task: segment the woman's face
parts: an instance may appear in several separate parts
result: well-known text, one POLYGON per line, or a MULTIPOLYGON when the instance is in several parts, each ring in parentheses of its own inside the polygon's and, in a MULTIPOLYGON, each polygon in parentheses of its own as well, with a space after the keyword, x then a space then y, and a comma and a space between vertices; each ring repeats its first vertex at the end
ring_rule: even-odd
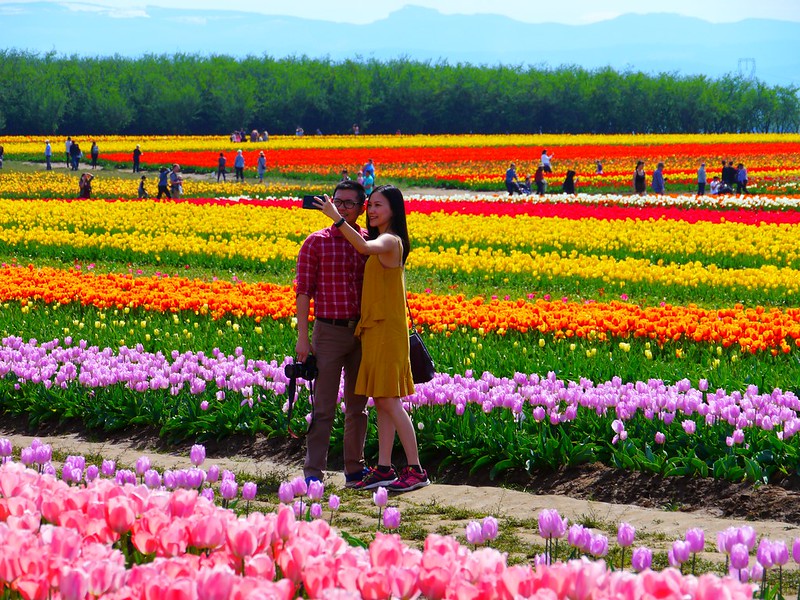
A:
POLYGON ((379 229, 390 224, 393 215, 387 198, 381 193, 373 193, 369 198, 367 208, 368 221, 370 226, 375 227, 379 229))

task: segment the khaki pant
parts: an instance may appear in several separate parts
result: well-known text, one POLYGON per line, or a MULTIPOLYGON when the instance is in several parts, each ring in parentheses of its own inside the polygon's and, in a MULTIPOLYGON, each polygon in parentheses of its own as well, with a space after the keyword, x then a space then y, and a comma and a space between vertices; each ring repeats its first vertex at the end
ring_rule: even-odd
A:
POLYGON ((361 342, 355 337, 354 329, 315 321, 312 334, 312 347, 319 371, 315 384, 315 391, 313 421, 306 437, 307 448, 304 466, 304 477, 316 477, 323 480, 323 470, 327 469, 327 459, 333 421, 339 404, 338 395, 342 368, 345 373, 345 387, 344 391, 345 413, 343 449, 344 453, 344 473, 360 472, 365 467, 364 450, 368 418, 366 410, 367 397, 354 394, 361 356, 361 342))

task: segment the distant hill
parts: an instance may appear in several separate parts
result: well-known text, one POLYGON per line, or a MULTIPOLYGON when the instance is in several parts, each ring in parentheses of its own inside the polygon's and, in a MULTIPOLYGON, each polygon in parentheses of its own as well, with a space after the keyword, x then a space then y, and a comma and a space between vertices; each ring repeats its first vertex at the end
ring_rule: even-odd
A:
POLYGON ((769 85, 800 85, 800 23, 753 19, 720 25, 672 14, 625 15, 611 20, 587 25, 531 24, 496 15, 444 15, 432 9, 409 6, 369 25, 342 24, 318 20, 229 11, 179 10, 152 7, 124 14, 83 4, 81 11, 53 3, 0 3, 0 44, 4 50, 15 49, 63 55, 136 57, 145 54, 221 54, 239 57, 251 55, 327 57, 335 61, 357 58, 385 60, 399 58, 437 62, 554 67, 573 64, 590 69, 610 66, 614 69, 685 75, 703 74, 715 78, 728 73, 752 74, 769 85))

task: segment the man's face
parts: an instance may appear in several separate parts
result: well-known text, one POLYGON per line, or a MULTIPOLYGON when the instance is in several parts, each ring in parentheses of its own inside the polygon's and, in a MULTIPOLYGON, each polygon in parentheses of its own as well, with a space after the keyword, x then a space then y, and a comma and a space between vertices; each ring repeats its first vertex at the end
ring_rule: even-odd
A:
POLYGON ((350 189, 340 189, 335 192, 333 200, 339 212, 351 226, 355 226, 359 216, 361 215, 364 209, 364 205, 359 203, 358 193, 354 190, 350 189))

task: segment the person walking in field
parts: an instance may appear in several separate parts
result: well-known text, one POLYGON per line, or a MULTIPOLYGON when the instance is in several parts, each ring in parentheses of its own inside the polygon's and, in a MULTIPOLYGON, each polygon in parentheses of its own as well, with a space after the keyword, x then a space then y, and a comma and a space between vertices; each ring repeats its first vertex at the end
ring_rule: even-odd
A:
POLYGON ((52 149, 50 141, 46 139, 45 146, 46 171, 52 170, 52 165, 51 161, 52 157, 52 149))
POLYGON ((644 162, 640 160, 636 165, 633 178, 633 185, 634 193, 643 196, 646 192, 646 173, 644 167, 644 162))
POLYGON ((261 151, 258 158, 257 163, 257 171, 259 183, 263 183, 264 178, 266 170, 266 159, 265 155, 263 151, 261 151))
POLYGON ((697 195, 700 196, 704 195, 707 182, 707 176, 705 167, 706 167, 705 163, 701 163, 697 173, 697 184, 698 186, 697 191, 697 195))
POLYGON ((226 158, 223 152, 220 152, 218 160, 217 177, 218 184, 221 176, 223 182, 226 182, 226 158))
POLYGON ((176 199, 181 197, 183 191, 182 186, 183 179, 180 172, 181 170, 180 165, 176 163, 173 166, 172 170, 169 175, 171 197, 176 199))
POLYGON ((663 162, 659 162, 653 174, 651 185, 653 192, 658 195, 663 195, 665 191, 665 182, 663 174, 664 164, 663 162))
POLYGON ((140 162, 142 154, 143 154, 140 148, 140 145, 137 144, 132 154, 133 166, 133 172, 137 174, 140 170, 140 162))
POLYGON ((171 198, 171 196, 168 185, 170 174, 170 170, 162 166, 159 171, 158 190, 157 195, 157 199, 161 199, 164 194, 167 198, 171 198))
POLYGON ((98 161, 99 155, 99 148, 96 141, 92 141, 92 145, 90 151, 91 163, 92 169, 96 169, 98 161))
POLYGON ((245 161, 242 150, 238 150, 234 161, 235 173, 235 178, 237 182, 240 181, 244 184, 244 173, 245 161))

